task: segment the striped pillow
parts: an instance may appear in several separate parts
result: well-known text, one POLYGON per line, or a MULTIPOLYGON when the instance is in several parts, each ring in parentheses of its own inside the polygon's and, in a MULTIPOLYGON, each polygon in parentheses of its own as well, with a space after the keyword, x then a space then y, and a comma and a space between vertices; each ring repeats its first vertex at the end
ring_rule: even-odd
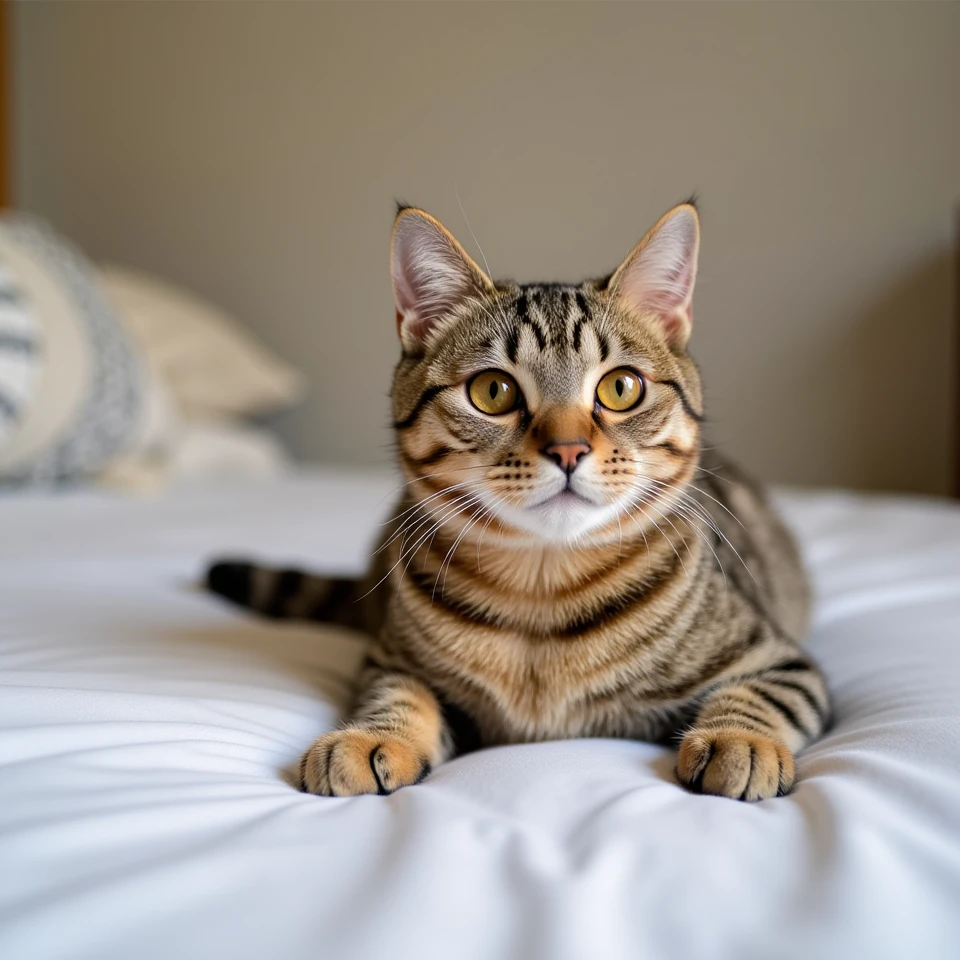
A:
POLYGON ((21 289, 15 276, 6 265, 0 262, 0 448, 11 435, 24 415, 37 381, 37 374, 40 363, 40 328, 32 306, 21 289))
POLYGON ((92 267, 76 249, 39 220, 20 214, 0 216, 0 481, 6 485, 55 484, 91 476, 127 447, 136 432, 144 400, 146 373, 128 338, 100 292, 92 267))

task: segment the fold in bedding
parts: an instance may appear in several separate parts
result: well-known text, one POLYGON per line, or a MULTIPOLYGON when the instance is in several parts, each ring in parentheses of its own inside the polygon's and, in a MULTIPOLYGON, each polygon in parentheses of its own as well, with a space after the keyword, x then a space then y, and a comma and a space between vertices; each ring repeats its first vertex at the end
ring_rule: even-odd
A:
POLYGON ((347 633, 250 619, 192 587, 207 558, 237 553, 344 574, 359 572, 397 481, 389 476, 328 471, 263 482, 188 486, 156 502, 120 500, 100 493, 0 499, 0 956, 7 958, 398 957, 518 960, 595 957, 955 957, 960 922, 960 509, 944 502, 831 494, 783 494, 781 504, 800 536, 816 585, 817 608, 809 646, 829 675, 837 708, 831 733, 800 757, 798 788, 788 797, 751 805, 686 794, 673 780, 673 753, 649 744, 598 739, 482 750, 443 766, 422 784, 387 797, 328 799, 299 794, 288 784, 289 767, 315 735, 336 725, 364 650, 362 639, 347 633))

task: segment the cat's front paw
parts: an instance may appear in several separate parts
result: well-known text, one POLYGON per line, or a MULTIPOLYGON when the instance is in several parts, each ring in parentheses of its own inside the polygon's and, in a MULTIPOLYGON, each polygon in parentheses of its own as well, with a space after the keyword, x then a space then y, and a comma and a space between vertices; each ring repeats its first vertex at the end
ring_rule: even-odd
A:
POLYGON ((300 787, 303 791, 320 795, 342 797, 369 794, 388 795, 400 787, 419 783, 431 770, 429 759, 407 740, 379 731, 360 728, 348 728, 323 735, 317 739, 304 755, 300 768, 300 787))
POLYGON ((690 791, 749 801, 755 801, 788 793, 794 782, 795 768, 793 757, 789 749, 782 741, 738 727, 715 728, 694 728, 684 736, 678 755, 677 776, 681 783, 690 791))

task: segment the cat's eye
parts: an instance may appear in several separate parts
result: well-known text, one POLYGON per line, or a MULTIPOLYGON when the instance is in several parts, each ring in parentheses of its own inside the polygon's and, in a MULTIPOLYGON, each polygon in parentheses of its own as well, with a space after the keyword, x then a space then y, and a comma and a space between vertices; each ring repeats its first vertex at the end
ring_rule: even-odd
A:
POLYGON ((597 387, 596 395, 599 402, 608 409, 617 412, 627 411, 638 405, 644 396, 644 383, 640 374, 627 368, 619 368, 608 373, 602 378, 597 387))
POLYGON ((510 412, 516 408, 520 399, 520 391, 514 379, 508 374, 499 370, 489 370, 477 374, 468 384, 468 395, 474 406, 482 412, 491 415, 502 415, 510 412))

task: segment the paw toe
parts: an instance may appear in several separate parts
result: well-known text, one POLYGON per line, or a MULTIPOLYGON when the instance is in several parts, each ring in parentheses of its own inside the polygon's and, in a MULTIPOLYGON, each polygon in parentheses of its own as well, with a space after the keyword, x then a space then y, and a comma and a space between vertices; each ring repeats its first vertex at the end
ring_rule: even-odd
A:
POLYGON ((320 737, 305 754, 301 764, 301 789, 306 792, 340 797, 370 794, 388 795, 403 786, 419 782, 430 770, 429 762, 410 744, 396 737, 387 736, 380 732, 356 728, 337 731, 320 737))
POLYGON ((750 801, 785 794, 792 786, 795 774, 793 758, 788 748, 779 740, 739 728, 714 730, 693 730, 684 737, 678 757, 677 774, 682 784, 692 791, 750 801))

